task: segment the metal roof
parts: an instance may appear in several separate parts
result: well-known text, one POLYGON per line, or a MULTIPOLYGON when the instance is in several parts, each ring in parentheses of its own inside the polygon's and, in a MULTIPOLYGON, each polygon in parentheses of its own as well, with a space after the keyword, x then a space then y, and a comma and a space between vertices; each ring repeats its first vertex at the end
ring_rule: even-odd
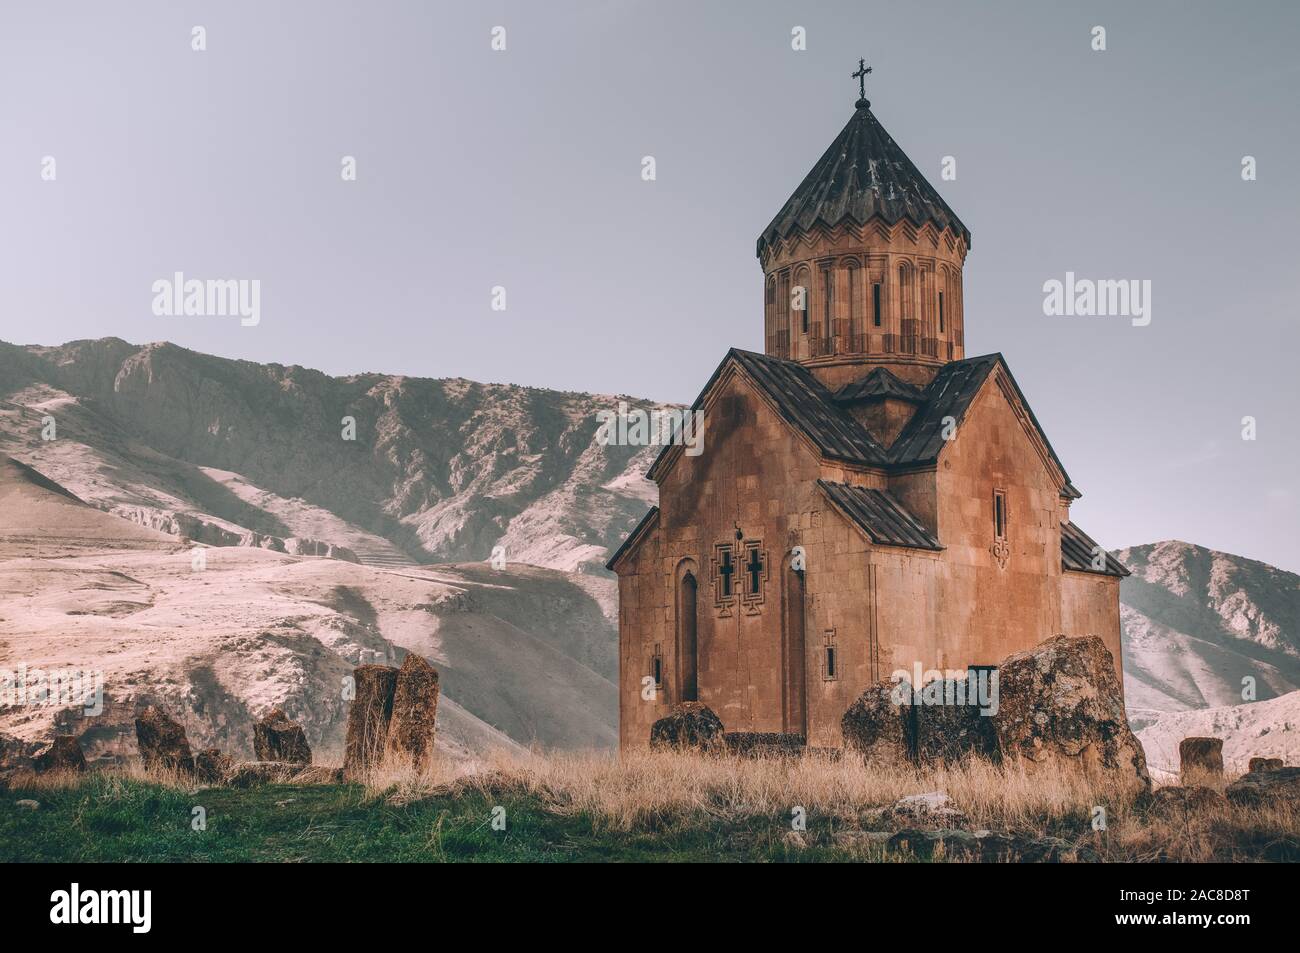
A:
POLYGON ((1061 523, 1061 537, 1062 569, 1122 577, 1130 575, 1129 570, 1107 551, 1101 551, 1104 555, 1104 569, 1093 568, 1094 555, 1100 547, 1074 523, 1061 523))
POLYGON ((821 480, 817 484, 835 506, 865 532, 875 544, 938 550, 943 548, 939 543, 900 502, 887 491, 821 480))
POLYGON ((971 233, 881 125, 867 105, 860 105, 843 129, 757 240, 757 253, 762 258, 765 248, 792 234, 809 231, 819 224, 832 228, 847 222, 862 226, 876 216, 891 225, 905 218, 919 227, 928 222, 941 229, 950 228, 971 245, 971 233))

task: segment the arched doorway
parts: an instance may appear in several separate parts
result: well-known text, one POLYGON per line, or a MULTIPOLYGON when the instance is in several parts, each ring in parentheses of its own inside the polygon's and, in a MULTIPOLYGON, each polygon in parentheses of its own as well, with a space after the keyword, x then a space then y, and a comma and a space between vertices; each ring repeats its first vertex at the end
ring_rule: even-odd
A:
POLYGON ((678 568, 677 578, 676 611, 677 625, 676 630, 677 668, 679 673, 678 690, 678 701, 699 701, 698 678, 698 659, 697 606, 698 584, 693 560, 685 560, 678 568))
POLYGON ((792 568, 792 558, 787 554, 783 575, 782 656, 783 731, 804 736, 807 732, 805 656, 805 580, 803 571, 792 568))

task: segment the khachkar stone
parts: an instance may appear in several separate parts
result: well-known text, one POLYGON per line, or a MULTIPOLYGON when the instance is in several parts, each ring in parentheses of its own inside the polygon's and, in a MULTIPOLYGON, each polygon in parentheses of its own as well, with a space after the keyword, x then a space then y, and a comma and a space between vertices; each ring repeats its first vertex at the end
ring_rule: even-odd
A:
POLYGON ((397 675, 388 734, 387 749, 390 755, 408 762, 418 769, 426 766, 434 750, 435 724, 439 690, 439 672, 422 657, 413 653, 406 657, 397 675))
POLYGON ((256 758, 260 761, 311 764, 312 753, 301 726, 290 720, 280 708, 276 707, 254 726, 254 746, 256 758))
POLYGON ((1213 781, 1222 777, 1224 766, 1222 752, 1223 740, 1215 737, 1186 737, 1179 744, 1180 772, 1184 783, 1213 781))
POLYGON ((191 772, 194 768, 194 762, 184 728, 159 707, 149 704, 138 714, 135 721, 139 751, 146 768, 168 768, 191 772))
POLYGON ((354 695, 349 712, 345 744, 344 773, 350 779, 357 779, 377 763, 385 749, 392 713, 398 673, 398 668, 381 665, 361 665, 353 671, 354 695))

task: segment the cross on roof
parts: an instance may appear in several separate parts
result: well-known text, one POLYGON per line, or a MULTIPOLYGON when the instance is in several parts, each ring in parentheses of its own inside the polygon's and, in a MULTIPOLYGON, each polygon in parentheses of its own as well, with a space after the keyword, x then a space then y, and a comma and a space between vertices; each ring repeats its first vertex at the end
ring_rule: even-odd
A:
POLYGON ((872 68, 865 65, 865 59, 860 57, 859 64, 859 69, 850 75, 854 78, 859 79, 860 93, 857 105, 860 107, 865 105, 869 107, 869 103, 865 97, 865 77, 872 72, 872 68))

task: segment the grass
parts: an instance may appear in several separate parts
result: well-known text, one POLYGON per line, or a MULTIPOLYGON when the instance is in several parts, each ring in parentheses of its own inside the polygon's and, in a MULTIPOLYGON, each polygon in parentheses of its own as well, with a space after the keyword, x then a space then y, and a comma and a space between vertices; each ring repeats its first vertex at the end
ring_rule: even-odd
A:
POLYGON ((623 755, 563 754, 503 757, 478 763, 439 761, 422 773, 398 766, 381 768, 365 784, 266 785, 249 789, 195 788, 179 776, 147 775, 139 769, 59 778, 31 778, 26 786, 0 794, 0 861, 328 862, 363 861, 765 861, 912 860, 912 854, 887 851, 882 843, 845 842, 844 832, 895 830, 904 824, 883 813, 902 795, 942 789, 967 816, 969 829, 988 828, 1024 839, 1054 837, 1104 860, 1300 860, 1300 816, 1291 804, 1251 809, 1222 804, 1175 816, 1150 811, 1126 795, 1050 769, 1001 768, 982 762, 920 772, 869 768, 854 760, 709 758, 686 754, 644 752, 623 755), (806 812, 806 832, 791 835, 792 810, 798 805, 806 812), (1106 807, 1107 831, 1095 832, 1090 824, 1096 804, 1106 807), (24 797, 41 802, 34 812, 15 806, 24 797), (504 830, 493 829, 495 809, 504 809, 504 830), (202 808, 206 827, 195 830, 195 808, 202 808))

